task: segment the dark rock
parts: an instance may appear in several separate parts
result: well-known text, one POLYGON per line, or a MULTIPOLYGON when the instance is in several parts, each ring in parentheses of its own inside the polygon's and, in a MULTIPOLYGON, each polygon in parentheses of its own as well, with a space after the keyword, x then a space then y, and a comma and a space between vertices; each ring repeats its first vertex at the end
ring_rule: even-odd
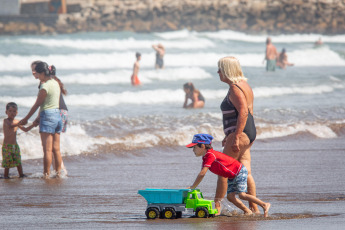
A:
POLYGON ((178 0, 98 0, 93 4, 75 0, 67 8, 68 13, 64 15, 50 14, 44 14, 48 8, 47 3, 41 1, 38 3, 22 4, 21 15, 15 16, 0 16, 0 34, 20 34, 72 33, 82 31, 117 31, 126 30, 142 32, 178 30, 182 28, 187 28, 198 31, 230 30, 243 31, 249 33, 327 33, 332 34, 345 32, 345 0, 224 0, 178 0))

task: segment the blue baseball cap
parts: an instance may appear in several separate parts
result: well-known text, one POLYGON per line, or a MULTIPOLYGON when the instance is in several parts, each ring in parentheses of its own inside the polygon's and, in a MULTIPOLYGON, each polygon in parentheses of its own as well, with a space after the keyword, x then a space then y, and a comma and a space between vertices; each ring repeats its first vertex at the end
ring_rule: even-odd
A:
POLYGON ((212 142, 213 137, 211 135, 207 134, 195 134, 193 138, 192 143, 189 144, 185 146, 189 148, 190 148, 198 144, 211 144, 212 142))

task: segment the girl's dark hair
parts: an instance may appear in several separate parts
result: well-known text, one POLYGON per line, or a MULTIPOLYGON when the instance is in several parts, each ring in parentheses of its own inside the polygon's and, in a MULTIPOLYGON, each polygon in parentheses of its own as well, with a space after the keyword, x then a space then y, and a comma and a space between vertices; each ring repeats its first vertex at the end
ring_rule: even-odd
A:
POLYGON ((183 85, 184 89, 188 89, 192 92, 194 92, 195 88, 193 84, 194 83, 189 82, 187 83, 186 83, 183 85))
POLYGON ((35 64, 35 71, 38 73, 44 73, 46 77, 47 76, 51 77, 58 82, 62 94, 65 95, 67 94, 67 90, 64 88, 64 84, 62 83, 60 79, 55 76, 56 74, 56 69, 54 65, 50 66, 49 67, 47 63, 40 61, 36 61, 32 63, 32 65, 35 64))
POLYGON ((44 62, 37 62, 35 67, 35 71, 38 73, 44 73, 46 77, 47 75, 49 78, 50 74, 51 76, 48 64, 44 62))
POLYGON ((34 61, 31 63, 31 67, 35 65, 38 65, 36 64, 43 61, 36 60, 38 61, 34 61))
MULTIPOLYGON (((207 150, 212 149, 214 148, 210 145, 212 144, 204 144, 206 149, 207 150)), ((200 149, 202 144, 200 143, 196 144, 198 145, 199 148, 200 146, 200 149)))
POLYGON ((53 79, 57 81, 60 87, 61 92, 63 95, 67 95, 67 91, 64 87, 64 85, 58 77, 56 77, 56 67, 54 65, 50 65, 52 66, 49 66, 50 74, 53 79))

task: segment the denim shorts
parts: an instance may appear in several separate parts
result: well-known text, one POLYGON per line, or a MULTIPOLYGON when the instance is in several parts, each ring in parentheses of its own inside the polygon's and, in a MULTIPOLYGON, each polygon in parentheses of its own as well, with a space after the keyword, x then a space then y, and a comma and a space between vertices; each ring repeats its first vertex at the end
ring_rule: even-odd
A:
POLYGON ((62 120, 60 114, 60 110, 58 109, 49 109, 41 112, 40 113, 40 120, 39 129, 40 133, 52 133, 50 134, 60 133, 62 130, 62 120))
POLYGON ((242 167, 239 173, 236 177, 232 179, 228 179, 228 187, 227 194, 231 193, 236 192, 236 193, 247 192, 247 183, 248 171, 244 165, 242 165, 242 167))

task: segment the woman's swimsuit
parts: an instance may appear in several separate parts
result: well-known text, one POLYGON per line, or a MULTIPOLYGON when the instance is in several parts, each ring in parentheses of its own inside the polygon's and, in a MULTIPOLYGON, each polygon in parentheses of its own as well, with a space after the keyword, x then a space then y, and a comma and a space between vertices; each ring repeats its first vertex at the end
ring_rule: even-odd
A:
MULTIPOLYGON (((221 108, 223 115, 223 126, 225 135, 227 136, 231 133, 235 132, 237 127, 238 110, 237 112, 237 110, 230 100, 229 101, 230 89, 228 93, 221 104, 220 108, 221 108)), ((243 131, 248 137, 251 143, 255 140, 256 136, 256 129, 253 116, 252 115, 249 111, 249 108, 248 111, 248 115, 245 127, 243 131)), ((235 85, 236 86, 243 92, 241 88, 239 86, 235 85)))
POLYGON ((201 93, 199 91, 198 100, 200 101, 204 101, 205 103, 205 99, 201 93))
POLYGON ((158 65, 160 69, 161 68, 162 68, 164 64, 163 56, 162 58, 158 52, 156 54, 156 65, 158 65))

